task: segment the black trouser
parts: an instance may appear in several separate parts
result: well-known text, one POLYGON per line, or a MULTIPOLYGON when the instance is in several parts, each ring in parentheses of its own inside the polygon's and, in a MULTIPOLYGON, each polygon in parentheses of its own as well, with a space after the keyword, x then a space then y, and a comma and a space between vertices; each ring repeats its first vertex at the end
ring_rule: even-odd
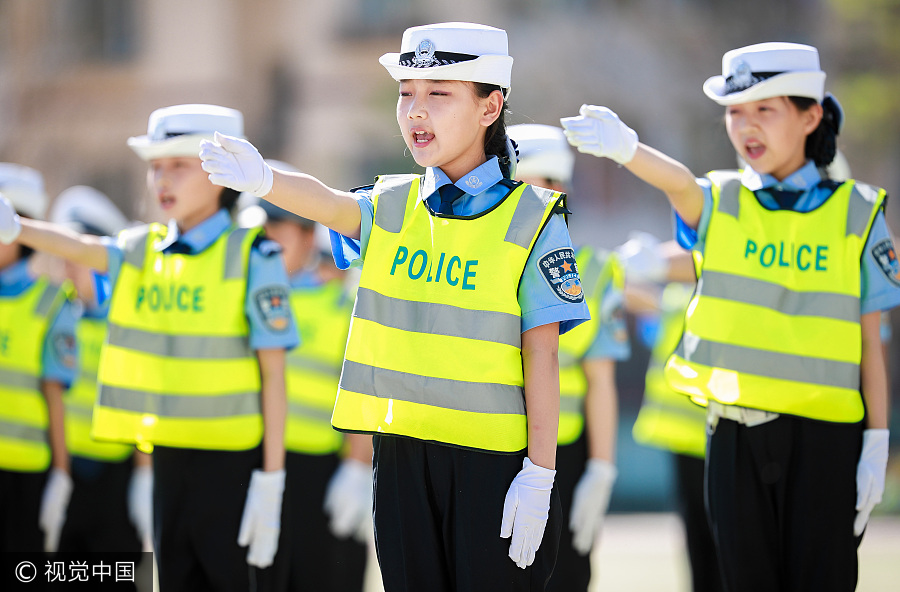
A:
POLYGON ((73 456, 71 461, 73 488, 60 538, 59 552, 140 552, 142 548, 141 540, 128 514, 128 489, 132 473, 133 461, 131 457, 119 462, 106 462, 73 456))
POLYGON ((861 448, 862 423, 846 424, 816 421, 784 415, 772 421, 751 428, 722 418, 708 442, 707 463, 708 510, 726 587, 729 592, 804 592, 852 591, 856 587, 858 571, 857 554, 858 539, 853 534, 856 497, 856 470, 861 448))
POLYGON ((43 492, 47 478, 47 472, 38 472, 34 473, 0 470, 0 552, 43 552, 44 533, 39 526, 39 515, 43 492))
POLYGON ((687 549, 690 563, 693 592, 722 592, 724 588, 714 543, 706 511, 704 482, 705 462, 704 458, 678 454, 674 455, 679 501, 678 509, 685 529, 687 549))
POLYGON ((572 444, 557 447, 557 473, 553 487, 559 491, 562 513, 562 525, 556 566, 547 588, 547 592, 586 592, 591 578, 591 554, 581 555, 575 551, 572 545, 573 534, 568 527, 572 506, 574 488, 584 472, 588 456, 586 439, 583 434, 572 444))
POLYGON ((326 487, 341 461, 338 455, 308 455, 288 452, 286 456, 286 482, 284 496, 281 535, 273 569, 278 590, 289 590, 293 592, 362 592, 367 556, 367 544, 359 542, 353 538, 339 539, 332 534, 329 527, 329 517, 323 510, 326 487))
POLYGON ((557 488, 552 489, 549 518, 541 545, 531 566, 521 570, 508 556, 510 539, 500 538, 504 500, 512 480, 521 469, 524 454, 503 455, 457 448, 399 437, 374 435, 375 504, 374 509, 376 547, 386 592, 462 592, 543 591, 553 570, 561 524, 561 512, 557 488))
POLYGON ((157 447, 153 451, 154 477, 153 505, 154 511, 154 545, 157 563, 160 592, 202 591, 221 592, 245 592, 251 588, 266 587, 258 582, 267 572, 250 567, 246 562, 247 548, 238 546, 237 539, 252 470, 260 467, 262 459, 261 448, 244 451, 203 450, 157 447))

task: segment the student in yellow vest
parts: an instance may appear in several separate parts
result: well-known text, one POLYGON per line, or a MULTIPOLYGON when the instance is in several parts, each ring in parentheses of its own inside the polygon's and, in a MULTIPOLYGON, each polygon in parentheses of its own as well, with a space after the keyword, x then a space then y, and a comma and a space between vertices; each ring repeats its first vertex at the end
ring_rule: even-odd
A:
POLYGON ((128 144, 149 165, 148 185, 164 213, 172 218, 167 226, 153 224, 126 230, 114 241, 77 233, 53 224, 16 218, 8 208, 0 207, 0 240, 15 240, 109 274, 112 287, 108 341, 102 349, 99 373, 100 388, 91 430, 94 438, 132 443, 153 452, 153 538, 161 590, 246 590, 252 585, 263 586, 268 574, 252 568, 268 568, 276 552, 284 483, 285 351, 299 342, 288 304, 287 278, 277 243, 259 239, 258 229, 239 229, 229 215, 239 193, 211 184, 197 156, 200 141, 220 129, 242 137, 243 121, 240 111, 213 105, 188 104, 161 108, 150 114, 147 135, 130 138, 128 144))
POLYGON ((202 146, 201 157, 212 181, 245 190, 332 229, 333 250, 339 267, 362 263, 362 271, 332 424, 341 431, 374 434, 374 518, 376 547, 386 590, 542 590, 553 569, 560 526, 558 495, 553 488, 559 405, 558 336, 588 317, 565 220, 563 195, 511 181, 514 154, 505 132, 504 115, 512 68, 504 30, 468 23, 445 23, 409 28, 403 35, 400 53, 385 54, 379 61, 400 84, 396 115, 400 131, 417 164, 426 168, 425 175, 386 175, 356 194, 332 189, 310 176, 271 169, 251 144, 222 135, 202 146))
MULTIPOLYGON (((72 487, 68 452, 65 447, 63 393, 74 378, 76 369, 75 316, 66 291, 43 277, 36 276, 30 266, 32 250, 24 245, 4 244, 0 246, 0 551, 56 551, 72 487)), ((48 202, 42 175, 34 169, 11 163, 0 163, 0 192, 7 207, 11 204, 22 218, 42 219, 48 202)))
MULTIPOLYGON (((556 486, 559 490, 564 520, 571 532, 561 535, 556 567, 546 590, 587 591, 591 576, 591 550, 600 530, 617 474, 615 463, 615 446, 618 418, 618 396, 615 380, 616 361, 629 359, 630 351, 623 306, 624 276, 618 257, 611 252, 581 245, 576 251, 575 256, 591 318, 560 338, 560 424, 558 437, 556 486)), ((570 185, 574 166, 574 155, 561 128, 542 124, 522 124, 509 127, 508 134, 516 144, 519 160, 516 169, 517 180, 565 193, 570 185)))
MULTIPOLYGON (((93 440, 90 434, 92 413, 98 390, 97 378, 101 347, 106 338, 109 288, 107 278, 81 265, 66 261, 65 270, 75 289, 79 313, 76 328, 76 336, 79 352, 78 373, 65 398, 65 430, 67 447, 71 456, 73 490, 59 544, 59 552, 104 551, 138 552, 151 549, 152 469, 149 455, 137 451, 133 445, 93 440)), ((64 225, 78 232, 101 236, 113 236, 128 225, 127 219, 103 193, 88 186, 73 186, 61 192, 54 201, 48 217, 51 222, 64 225)))
POLYGON ((585 152, 613 159, 665 193, 677 213, 677 237, 682 245, 702 253, 698 290, 688 310, 683 339, 666 366, 666 377, 675 389, 708 404, 707 491, 708 509, 727 590, 853 590, 858 576, 857 546, 870 514, 883 495, 888 450, 887 377, 879 333, 880 312, 900 304, 900 268, 883 216, 885 191, 851 180, 841 183, 828 178, 824 168, 833 160, 843 115, 837 100, 824 92, 825 73, 820 69, 817 49, 808 45, 774 42, 748 46, 725 53, 722 76, 713 76, 703 85, 706 95, 725 108, 725 127, 734 148, 748 166, 741 171, 714 171, 698 181, 684 165, 638 142, 636 133, 607 108, 584 105, 580 116, 563 120, 570 142, 585 152))
MULTIPOLYGON (((333 429, 331 419, 352 312, 353 297, 330 258, 324 261, 316 241, 316 223, 262 200, 258 206, 251 206, 261 213, 267 237, 281 245, 291 287, 291 306, 302 344, 288 354, 286 376, 288 411, 285 431, 286 475, 283 530, 274 565, 284 589, 344 592, 363 589, 368 546, 372 531, 372 436, 360 434, 343 434, 333 429)), ((288 165, 269 160, 270 164, 291 171, 288 165)))

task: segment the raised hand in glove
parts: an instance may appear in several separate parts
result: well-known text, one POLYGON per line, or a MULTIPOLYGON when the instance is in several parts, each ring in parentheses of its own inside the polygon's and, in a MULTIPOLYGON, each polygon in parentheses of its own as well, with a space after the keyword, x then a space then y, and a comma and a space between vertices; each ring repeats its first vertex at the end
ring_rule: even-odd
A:
POLYGON ((58 468, 51 468, 43 493, 39 516, 39 524, 45 534, 44 545, 45 552, 55 552, 58 548, 61 532, 65 521, 67 508, 73 488, 72 480, 68 473, 58 468))
POLYGON ((585 470, 574 489, 572 507, 570 518, 569 527, 573 534, 572 546, 579 554, 584 555, 589 553, 600 529, 607 510, 612 489, 617 476, 617 468, 611 463, 601 459, 589 459, 585 470))
POLYGON ((637 133, 622 122, 616 113, 605 107, 590 105, 582 105, 579 116, 566 118, 560 120, 569 143, 581 152, 591 154, 595 156, 609 158, 620 164, 626 164, 632 160, 637 149, 638 141, 637 133))
POLYGON ((201 140, 199 156, 202 161, 202 167, 209 175, 209 179, 212 183, 252 194, 258 197, 263 197, 271 191, 273 184, 273 173, 256 148, 249 141, 215 132, 214 141, 201 140))
POLYGON ((9 200, 0 193, 0 241, 4 244, 10 244, 16 240, 21 230, 21 225, 17 213, 9 200))
POLYGON ((247 563, 260 568, 265 568, 272 564, 277 550, 280 531, 281 511, 285 479, 285 470, 276 471, 253 470, 239 531, 238 542, 239 546, 248 546, 247 563))
POLYGON ((523 461, 523 467, 513 480, 505 498, 503 510, 500 537, 511 538, 509 557, 522 569, 532 564, 537 550, 540 546, 549 515, 550 497, 556 471, 535 465, 526 457, 523 461))
POLYGON ((358 542, 366 542, 372 529, 372 507, 373 481, 371 465, 349 458, 342 461, 329 483, 325 493, 324 508, 330 519, 330 530, 336 537, 344 539, 353 536, 358 542))
POLYGON ((889 443, 889 429, 868 429, 863 431, 863 445, 857 469, 857 501, 856 506, 857 514, 854 524, 854 536, 860 536, 864 531, 872 511, 877 504, 881 502, 884 493, 889 443))

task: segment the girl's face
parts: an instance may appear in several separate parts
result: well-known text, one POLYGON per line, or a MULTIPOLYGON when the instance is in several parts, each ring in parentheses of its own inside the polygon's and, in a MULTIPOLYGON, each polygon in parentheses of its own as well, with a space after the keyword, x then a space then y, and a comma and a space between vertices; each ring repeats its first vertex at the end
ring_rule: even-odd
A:
POLYGON ((805 144, 807 136, 815 130, 822 116, 821 105, 814 105, 809 110, 801 111, 786 97, 782 96, 735 105, 727 106, 725 119, 727 134, 735 150, 754 171, 771 175, 781 181, 804 165, 806 161, 805 144))
POLYGON ((475 94, 472 83, 460 81, 422 80, 401 80, 397 111, 397 120, 405 141, 417 164, 424 167, 439 167, 454 182, 473 169, 486 161, 484 149, 484 138, 486 130, 500 115, 503 103, 502 94, 497 91, 482 99, 475 94))
POLYGON ((211 183, 206 172, 201 167, 201 160, 197 157, 165 157, 151 160, 148 173, 148 182, 158 201, 158 205, 168 218, 174 218, 182 231, 187 231, 215 213, 219 208, 219 198, 222 188, 211 183))

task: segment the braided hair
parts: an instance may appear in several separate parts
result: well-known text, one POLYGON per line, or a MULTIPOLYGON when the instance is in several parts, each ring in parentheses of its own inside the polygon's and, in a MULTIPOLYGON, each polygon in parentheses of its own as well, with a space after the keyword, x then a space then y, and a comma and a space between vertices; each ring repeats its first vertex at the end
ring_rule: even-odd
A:
MULTIPOLYGON (((502 174, 507 178, 512 178, 513 169, 508 150, 505 116, 508 106, 504 97, 504 102, 498 118, 487 129, 484 140, 484 150, 487 157, 497 156, 502 174)), ((477 82, 473 83, 476 96, 481 99, 486 98, 495 90, 503 93, 503 89, 497 85, 477 82)))
MULTIPOLYGON (((827 92, 822 102, 823 116, 817 128, 807 136, 805 146, 805 156, 814 161, 817 166, 821 168, 827 167, 834 159, 837 152, 836 139, 841 129, 843 122, 843 111, 837 99, 827 92)), ((790 101, 801 111, 806 111, 816 103, 815 99, 804 97, 791 96, 790 101)))

